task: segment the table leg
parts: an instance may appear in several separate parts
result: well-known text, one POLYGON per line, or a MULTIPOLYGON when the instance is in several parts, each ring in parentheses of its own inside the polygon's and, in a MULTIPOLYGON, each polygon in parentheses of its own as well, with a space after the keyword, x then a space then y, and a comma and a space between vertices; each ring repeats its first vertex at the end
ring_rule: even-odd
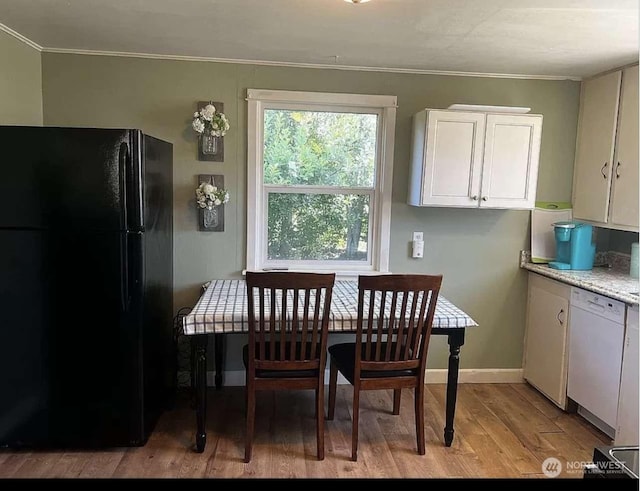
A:
POLYGON ((448 342, 450 349, 450 353, 448 365, 448 375, 446 401, 446 425, 444 431, 445 446, 450 447, 452 443, 454 434, 454 422, 457 393, 460 348, 464 343, 464 329, 460 329, 460 332, 451 333, 448 337, 448 342))
POLYGON ((195 335, 196 383, 196 418, 197 422, 196 443, 196 448, 198 453, 202 453, 206 445, 206 430, 205 426, 206 418, 206 401, 207 390, 206 369, 207 347, 208 337, 205 335, 195 335))
POLYGON ((214 349, 215 351, 214 355, 215 359, 215 385, 217 390, 221 390, 223 383, 223 377, 224 355, 224 334, 215 334, 215 345, 214 349))
POLYGON ((190 400, 190 405, 193 410, 197 407, 197 394, 196 371, 197 362, 196 355, 196 337, 191 335, 190 340, 190 385, 191 389, 190 400))

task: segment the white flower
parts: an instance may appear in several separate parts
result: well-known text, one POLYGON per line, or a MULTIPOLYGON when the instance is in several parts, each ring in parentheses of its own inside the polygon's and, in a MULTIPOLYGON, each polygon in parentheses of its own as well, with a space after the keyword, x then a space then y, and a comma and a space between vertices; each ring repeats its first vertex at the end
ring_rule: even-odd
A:
POLYGON ((201 110, 201 116, 207 121, 211 121, 216 111, 215 107, 213 105, 209 104, 210 105, 205 106, 205 108, 201 110))
POLYGON ((198 133, 202 133, 204 131, 205 127, 204 123, 199 119, 194 119, 192 125, 193 129, 198 133))
POLYGON ((229 201, 229 192, 210 183, 203 182, 195 189, 196 201, 197 206, 201 208, 206 208, 210 210, 229 201))
POLYGON ((200 111, 194 113, 194 119, 192 123, 192 127, 197 133, 202 134, 204 133, 216 137, 223 137, 230 128, 230 125, 228 119, 224 113, 218 112, 213 104, 209 104, 200 111))

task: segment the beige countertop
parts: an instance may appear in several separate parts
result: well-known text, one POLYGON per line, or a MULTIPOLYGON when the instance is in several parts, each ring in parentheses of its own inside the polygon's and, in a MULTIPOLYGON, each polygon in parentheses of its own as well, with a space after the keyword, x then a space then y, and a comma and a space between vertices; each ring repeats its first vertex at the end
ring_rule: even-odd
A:
POLYGON ((640 289, 640 285, 639 280, 631 277, 627 272, 606 267, 595 267, 589 271, 559 270, 553 269, 545 264, 536 264, 524 261, 520 265, 525 269, 562 282, 618 300, 630 305, 639 305, 639 300, 638 293, 640 289))

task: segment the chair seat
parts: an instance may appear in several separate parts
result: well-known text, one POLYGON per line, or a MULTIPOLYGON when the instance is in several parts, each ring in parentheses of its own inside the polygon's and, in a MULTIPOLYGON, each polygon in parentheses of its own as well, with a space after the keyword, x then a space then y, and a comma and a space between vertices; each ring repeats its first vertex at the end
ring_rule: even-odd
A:
MULTIPOLYGON (((356 343, 343 343, 332 345, 328 349, 331 358, 336 364, 338 368, 345 378, 352 384, 354 384, 355 352, 356 343)), ((417 373, 417 369, 403 369, 401 370, 362 370, 360 373, 361 378, 405 377, 408 376, 415 376, 417 373)), ((382 351, 386 350, 386 343, 382 343, 382 351)), ((392 345, 392 352, 395 348, 395 342, 392 345)), ((362 348, 363 352, 365 348, 363 344, 362 348)))
MULTIPOLYGON (((318 376, 318 369, 302 370, 272 370, 256 369, 256 377, 261 378, 312 378, 318 376)), ((243 346, 243 361, 246 369, 248 366, 248 344, 243 346)), ((289 355, 291 345, 287 342, 285 345, 285 352, 289 355)), ((308 355, 311 351, 311 343, 306 343, 306 352, 308 355)), ((275 350, 279 355, 280 349, 280 344, 278 341, 275 345, 275 350)), ((300 345, 298 342, 296 347, 299 355, 300 349, 300 345)), ((259 351, 259 343, 256 343, 256 351, 259 351)))

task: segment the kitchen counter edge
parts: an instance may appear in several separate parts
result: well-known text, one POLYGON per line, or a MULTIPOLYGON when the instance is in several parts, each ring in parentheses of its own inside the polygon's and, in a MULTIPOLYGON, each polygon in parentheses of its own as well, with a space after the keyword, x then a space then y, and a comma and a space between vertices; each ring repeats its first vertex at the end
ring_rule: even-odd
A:
MULTIPOLYGON (((629 305, 639 305, 639 300, 638 296, 627 292, 622 292, 607 285, 606 272, 601 273, 606 278, 595 280, 586 280, 575 277, 576 271, 566 271, 553 269, 544 264, 537 264, 528 262, 521 265, 522 268, 527 270, 570 285, 594 292, 625 303, 629 305)), ((612 272, 611 277, 611 282, 615 282, 619 276, 612 272)))

